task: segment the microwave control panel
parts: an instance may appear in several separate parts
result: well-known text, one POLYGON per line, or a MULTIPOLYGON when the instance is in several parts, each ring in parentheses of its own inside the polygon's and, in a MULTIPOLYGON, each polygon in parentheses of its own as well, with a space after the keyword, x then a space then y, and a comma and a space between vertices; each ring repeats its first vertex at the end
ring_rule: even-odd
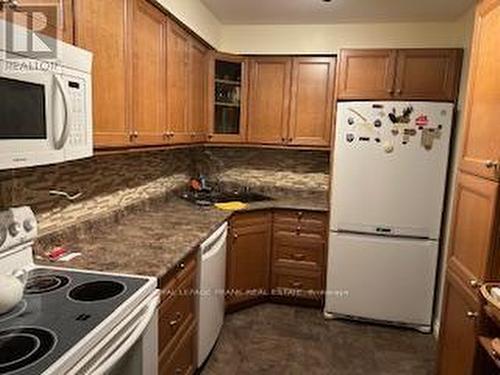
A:
POLYGON ((87 128, 86 123, 87 119, 85 98, 86 96, 85 83, 83 80, 73 77, 72 77, 67 80, 67 88, 71 103, 70 109, 71 113, 70 133, 68 141, 70 146, 84 146, 87 142, 87 128))

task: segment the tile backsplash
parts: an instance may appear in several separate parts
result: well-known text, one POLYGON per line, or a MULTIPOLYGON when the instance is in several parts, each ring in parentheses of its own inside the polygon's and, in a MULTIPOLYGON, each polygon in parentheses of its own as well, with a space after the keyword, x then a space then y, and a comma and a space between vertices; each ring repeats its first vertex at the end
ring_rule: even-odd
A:
POLYGON ((35 211, 42 234, 50 233, 77 223, 109 214, 128 206, 150 198, 156 197, 185 186, 190 176, 201 173, 216 181, 247 186, 299 190, 326 191, 328 186, 329 152, 319 151, 278 150, 271 149, 194 147, 194 148, 98 156, 88 159, 55 165, 0 172, 0 207, 30 205, 35 211), (82 193, 81 197, 73 201, 60 197, 50 195, 49 190, 60 190, 71 194, 82 193))

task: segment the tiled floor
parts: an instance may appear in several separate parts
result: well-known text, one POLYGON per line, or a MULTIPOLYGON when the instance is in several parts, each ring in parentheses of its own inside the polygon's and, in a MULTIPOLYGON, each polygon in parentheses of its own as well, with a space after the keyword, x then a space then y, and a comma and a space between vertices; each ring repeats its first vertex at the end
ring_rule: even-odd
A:
POLYGON ((314 375, 318 374, 361 375, 422 375, 432 374, 436 347, 433 337, 413 331, 337 320, 325 321, 319 310, 269 304, 265 304, 244 310, 227 316, 220 338, 213 353, 202 372, 203 375, 248 374, 281 374, 314 375))

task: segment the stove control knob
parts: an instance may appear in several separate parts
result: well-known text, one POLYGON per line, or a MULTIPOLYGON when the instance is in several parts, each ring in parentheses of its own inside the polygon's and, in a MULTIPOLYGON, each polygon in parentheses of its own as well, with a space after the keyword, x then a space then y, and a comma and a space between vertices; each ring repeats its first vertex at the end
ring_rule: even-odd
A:
POLYGON ((9 232, 12 237, 16 237, 20 232, 21 229, 19 224, 15 222, 11 224, 8 229, 9 232))
POLYGON ((23 227, 26 232, 31 232, 34 228, 33 221, 30 219, 25 219, 23 223, 23 227))

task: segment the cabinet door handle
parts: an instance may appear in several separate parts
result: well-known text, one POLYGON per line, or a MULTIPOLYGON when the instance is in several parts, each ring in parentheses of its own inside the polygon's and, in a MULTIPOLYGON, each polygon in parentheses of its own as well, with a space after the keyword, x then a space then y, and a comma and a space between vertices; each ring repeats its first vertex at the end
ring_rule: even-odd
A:
POLYGON ((281 139, 282 143, 286 143, 286 138, 282 137, 281 139))
POLYGON ((300 254, 294 254, 292 255, 293 259, 299 261, 303 261, 305 258, 305 256, 306 255, 298 253, 300 254))
POLYGON ((171 328, 173 328, 178 325, 182 317, 181 313, 180 312, 176 312, 175 317, 176 315, 176 319, 170 321, 169 324, 171 328))
POLYGON ((238 233, 234 233, 233 236, 234 239, 237 239, 239 237, 238 233))
POLYGON ((392 89, 388 89, 387 92, 387 93, 391 95, 394 94, 394 90, 391 88, 392 89))
POLYGON ((181 270, 185 268, 185 263, 183 262, 182 261, 179 265, 179 267, 181 270))
POLYGON ((292 282, 291 285, 293 288, 301 288, 303 285, 303 283, 301 282, 292 282))
POLYGON ((471 279, 470 281, 469 279, 469 284, 472 288, 476 289, 481 287, 482 285, 483 284, 479 281, 475 279, 471 279))
POLYGON ((208 139, 212 139, 213 138, 213 134, 209 133, 211 134, 208 134, 207 138, 208 136, 208 139))
POLYGON ((485 163, 486 168, 490 169, 494 168, 498 168, 499 164, 499 162, 497 161, 491 160, 487 160, 485 163))
POLYGON ((474 311, 469 311, 466 313, 466 317, 470 319, 476 319, 479 315, 479 313, 474 311))
POLYGON ((182 369, 180 368, 176 368, 174 372, 176 375, 178 375, 182 374, 182 369))
POLYGON ((397 89, 396 92, 397 95, 401 95, 402 93, 402 89, 397 89))

